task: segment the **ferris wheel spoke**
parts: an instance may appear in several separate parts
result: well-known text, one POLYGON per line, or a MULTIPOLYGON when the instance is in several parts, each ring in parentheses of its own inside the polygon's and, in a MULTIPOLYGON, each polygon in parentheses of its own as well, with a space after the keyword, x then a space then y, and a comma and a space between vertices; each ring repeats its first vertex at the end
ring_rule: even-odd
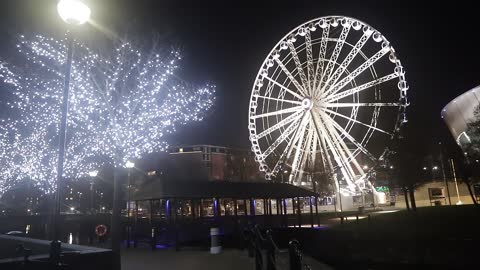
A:
POLYGON ((300 110, 296 112, 285 118, 274 125, 268 128, 257 135, 256 138, 257 140, 260 139, 274 131, 277 130, 282 127, 293 121, 298 121, 302 116, 302 111, 300 110))
POLYGON ((277 161, 274 167, 274 171, 277 171, 281 165, 285 163, 285 161, 290 155, 293 148, 293 146, 298 138, 298 134, 299 134, 301 128, 300 128, 303 124, 301 124, 305 121, 306 117, 306 114, 303 114, 302 117, 301 121, 300 126, 299 128, 297 128, 293 135, 291 141, 290 139, 285 149, 277 161))
MULTIPOLYGON (((271 78, 267 76, 264 76, 264 78, 281 88, 285 91, 296 97, 301 100, 303 100, 304 97, 293 91, 282 85, 271 78)), ((303 89, 297 87, 297 91, 298 89, 301 94, 305 94, 303 92, 303 89)))
POLYGON ((317 136, 321 150, 321 153, 324 160, 326 160, 330 168, 331 172, 335 171, 334 170, 334 167, 329 154, 328 155, 329 147, 326 141, 327 133, 326 135, 325 129, 321 121, 318 120, 316 114, 312 114, 312 118, 315 129, 317 132, 317 136))
POLYGON ((315 94, 318 92, 323 92, 325 88, 326 83, 329 81, 333 71, 335 67, 335 63, 336 63, 342 49, 345 41, 348 35, 350 29, 350 25, 349 25, 345 27, 344 27, 336 44, 333 52, 328 63, 326 68, 323 72, 321 81, 317 88, 315 90, 315 94))
POLYGON ((295 181, 295 176, 297 175, 300 156, 302 152, 304 143, 306 126, 307 126, 307 122, 301 127, 300 131, 301 130, 299 134, 297 136, 299 137, 295 140, 299 143, 297 143, 295 152, 292 164, 292 168, 290 178, 291 181, 295 181))
POLYGON ((339 167, 342 173, 347 179, 347 181, 352 182, 353 176, 345 170, 345 165, 338 151, 338 146, 335 145, 332 139, 330 134, 327 132, 326 127, 319 123, 323 123, 323 121, 316 118, 320 118, 320 114, 312 114, 317 123, 316 125, 321 129, 321 133, 324 135, 323 138, 330 149, 330 153, 331 152, 336 163, 339 167))
POLYGON ((327 126, 327 132, 329 132, 331 136, 331 138, 333 142, 336 147, 335 149, 337 150, 341 157, 341 159, 344 165, 353 179, 355 179, 355 173, 351 165, 352 162, 354 165, 361 174, 363 174, 363 170, 362 169, 359 165, 352 153, 336 130, 336 129, 332 127, 331 123, 328 119, 323 119, 323 114, 322 114, 321 118, 324 120, 327 126))
MULTIPOLYGON (((294 143, 294 141, 292 138, 287 144, 286 148, 285 149, 281 154, 279 158, 275 164, 273 171, 276 172, 280 170, 282 165, 285 164, 285 160, 287 159, 287 153, 288 153, 292 150, 290 150, 292 147, 294 143)), ((293 138, 295 137, 298 131, 298 129, 297 129, 293 136, 293 138)))
POLYGON ((321 76, 323 73, 324 64, 323 60, 325 59, 326 55, 326 51, 328 40, 329 34, 330 24, 327 24, 326 28, 323 30, 320 45, 320 49, 315 74, 314 84, 314 89, 318 88, 317 87, 317 83, 319 85, 321 80, 321 76))
POLYGON ((328 116, 324 114, 322 115, 325 117, 327 122, 326 122, 329 126, 329 130, 333 135, 336 139, 338 143, 343 148, 343 152, 339 151, 343 154, 344 161, 348 164, 348 169, 355 175, 353 170, 350 164, 351 162, 355 166, 358 172, 363 176, 364 172, 362 168, 358 163, 353 153, 352 152, 345 143, 341 136, 340 135, 337 131, 332 125, 333 123, 337 124, 328 116), (345 155, 346 152, 346 157, 345 155))
POLYGON ((350 117, 344 115, 336 112, 332 110, 325 108, 321 108, 325 111, 343 118, 359 124, 386 134, 390 136, 392 136, 392 134, 388 132, 371 125, 367 124, 350 117))
POLYGON ((371 161, 376 162, 377 160, 364 146, 353 137, 343 128, 329 116, 326 113, 325 116, 331 119, 331 122, 334 127, 344 136, 352 143, 362 152, 368 157, 371 161))
POLYGON ((401 104, 396 102, 392 103, 327 103, 324 105, 323 106, 328 108, 335 107, 396 107, 401 106, 401 104))
POLYGON ((298 122, 300 121, 295 121, 297 122, 292 122, 278 138, 267 148, 263 154, 263 159, 267 158, 279 145, 287 139, 292 132, 294 132, 299 123, 298 122))
POLYGON ((286 99, 277 98, 269 97, 261 95, 253 95, 253 97, 265 99, 270 100, 276 101, 289 103, 299 105, 303 104, 302 103, 301 101, 297 101, 286 99))
MULTIPOLYGON (((309 153, 310 155, 310 160, 311 164, 310 166, 313 172, 315 169, 315 164, 317 149, 317 143, 318 141, 317 136, 317 132, 314 130, 312 136, 309 153)), ((311 119, 310 122, 311 128, 313 129, 315 128, 313 123, 313 119, 311 119)))
POLYGON ((370 67, 386 54, 390 49, 389 47, 384 47, 361 65, 348 75, 344 78, 322 93, 320 97, 323 98, 327 95, 331 93, 335 93, 340 90, 354 79, 364 71, 370 67))
POLYGON ((325 101, 328 102, 332 102, 346 97, 362 91, 368 89, 372 87, 388 81, 398 77, 398 73, 392 73, 390 74, 385 76, 374 80, 353 88, 337 93, 331 93, 330 95, 326 96, 325 101))
POLYGON ((325 88, 327 90, 329 86, 336 83, 340 77, 345 71, 346 69, 351 63, 361 49, 368 40, 371 35, 374 32, 368 31, 366 31, 358 41, 355 46, 351 49, 349 53, 339 66, 335 71, 333 75, 329 78, 323 87, 323 92, 325 88))
POLYGON ((272 112, 265 113, 257 115, 252 116, 251 118, 254 119, 262 118, 272 116, 279 115, 283 114, 296 112, 304 109, 300 106, 295 106, 297 107, 293 107, 276 111, 272 112))
POLYGON ((299 59, 298 55, 294 46, 293 42, 289 41, 287 44, 289 48, 291 53, 299 75, 303 85, 304 92, 307 94, 308 94, 308 83, 307 78, 302 67, 302 65, 299 59))
MULTIPOLYGON (((297 138, 297 134, 299 133, 300 128, 297 128, 293 134, 292 139, 288 141, 287 145, 284 150, 280 155, 272 171, 275 175, 281 168, 285 164, 285 160, 289 157, 293 147, 296 141, 294 140, 297 138)), ((300 121, 300 127, 305 119, 306 114, 305 113, 301 116, 302 118, 300 121)))
POLYGON ((312 49, 311 36, 310 31, 306 31, 306 37, 305 35, 306 45, 307 64, 308 80, 308 87, 309 91, 308 91, 310 96, 312 95, 314 79, 314 69, 313 64, 314 66, 313 59, 313 54, 312 49))
POLYGON ((305 142, 303 151, 301 161, 299 165, 299 171, 298 169, 299 174, 298 179, 301 181, 303 177, 303 174, 305 170, 305 166, 308 166, 307 161, 308 157, 311 152, 311 147, 313 136, 313 127, 311 126, 311 122, 310 120, 308 125, 309 127, 307 137, 305 142))

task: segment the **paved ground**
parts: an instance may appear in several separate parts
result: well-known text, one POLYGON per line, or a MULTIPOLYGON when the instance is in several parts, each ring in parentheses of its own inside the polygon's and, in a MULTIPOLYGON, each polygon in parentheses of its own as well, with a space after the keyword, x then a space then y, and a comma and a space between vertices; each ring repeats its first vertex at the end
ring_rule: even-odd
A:
MULTIPOLYGON (((154 251, 144 248, 135 248, 137 249, 122 250, 122 270, 168 270, 172 269, 179 270, 238 270, 255 270, 254 259, 247 256, 247 252, 234 249, 223 250, 221 254, 214 255, 205 250, 182 250, 178 251, 170 250, 158 250, 154 251)), ((309 264, 312 270, 329 270, 330 268, 318 262, 311 258, 307 257, 303 261, 309 264)), ((288 256, 285 254, 277 259, 279 269, 288 269, 288 256)))
POLYGON ((211 254, 207 251, 201 250, 183 250, 179 251, 169 250, 159 250, 153 251, 141 248, 122 250, 122 270, 164 270, 176 269, 181 270, 200 270, 204 269, 213 270, 243 270, 254 269, 254 260, 248 257, 246 253, 238 250, 224 250, 221 254, 215 255, 211 254))

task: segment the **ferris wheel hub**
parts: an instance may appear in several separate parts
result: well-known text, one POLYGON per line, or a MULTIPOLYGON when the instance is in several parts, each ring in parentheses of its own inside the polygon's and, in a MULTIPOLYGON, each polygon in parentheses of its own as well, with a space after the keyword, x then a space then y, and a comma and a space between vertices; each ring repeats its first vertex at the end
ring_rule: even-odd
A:
POLYGON ((303 99, 301 105, 303 109, 307 111, 311 110, 313 106, 313 102, 312 99, 311 99, 307 97, 303 99))

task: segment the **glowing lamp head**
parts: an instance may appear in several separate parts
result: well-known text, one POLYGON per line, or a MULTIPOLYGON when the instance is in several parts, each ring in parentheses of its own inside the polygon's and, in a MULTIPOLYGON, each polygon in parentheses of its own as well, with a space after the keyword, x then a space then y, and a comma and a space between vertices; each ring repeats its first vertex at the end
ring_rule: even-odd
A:
POLYGON ((76 25, 80 25, 85 23, 89 19, 91 12, 90 8, 86 4, 79 0, 60 0, 57 6, 57 10, 62 20, 69 24, 76 25))
POLYGON ((70 210, 73 211, 76 209, 74 207, 70 207, 70 210))
POLYGON ((132 162, 130 161, 127 161, 125 165, 127 169, 128 168, 132 168, 136 165, 132 162))
POLYGON ((90 177, 96 177, 98 175, 98 171, 94 170, 95 171, 90 171, 89 174, 90 177))

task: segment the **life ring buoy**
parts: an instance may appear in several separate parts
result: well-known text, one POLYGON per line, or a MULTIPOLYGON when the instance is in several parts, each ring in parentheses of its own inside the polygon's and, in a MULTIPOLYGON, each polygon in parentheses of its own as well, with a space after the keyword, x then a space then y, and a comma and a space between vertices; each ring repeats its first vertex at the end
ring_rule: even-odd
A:
POLYGON ((107 232, 107 227, 105 225, 101 224, 95 227, 95 231, 96 235, 100 237, 105 235, 107 232))

